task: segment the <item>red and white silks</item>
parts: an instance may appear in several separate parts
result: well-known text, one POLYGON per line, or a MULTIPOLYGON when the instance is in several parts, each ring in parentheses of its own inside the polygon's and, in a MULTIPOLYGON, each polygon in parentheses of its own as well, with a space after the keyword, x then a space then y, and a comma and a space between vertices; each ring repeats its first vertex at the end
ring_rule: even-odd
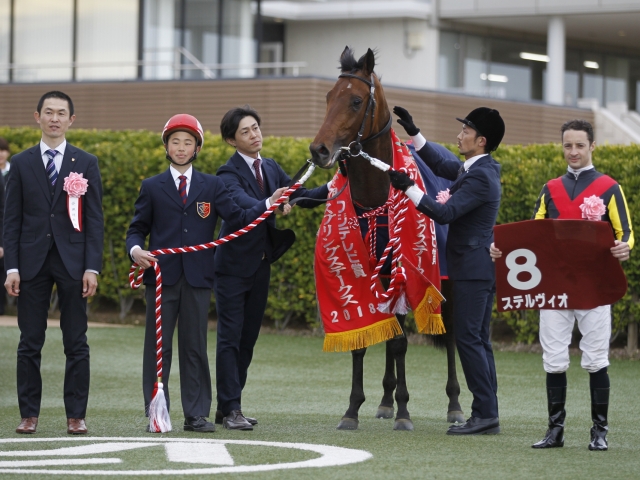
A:
MULTIPOLYGON (((389 198, 385 205, 362 216, 369 218, 368 247, 363 241, 348 184, 341 196, 328 202, 318 235, 315 252, 315 272, 318 300, 325 331, 324 351, 350 351, 383 342, 403 332, 393 313, 405 314, 411 307, 420 333, 438 334, 445 333, 439 309, 443 298, 439 291, 440 281, 434 225, 432 220, 420 213, 403 192, 390 188, 389 198), (378 262, 375 258, 375 217, 382 215, 388 210, 390 240, 378 262), (383 291, 379 276, 387 255, 393 250, 389 289, 383 291)), ((414 160, 409 151, 391 130, 394 150, 394 169, 406 172, 424 192, 425 187, 414 160)), ((343 187, 348 180, 337 171, 330 185, 330 197, 343 187)))
MULTIPOLYGON (((153 265, 156 277, 156 299, 155 303, 156 325, 156 338, 157 380, 149 407, 149 426, 150 432, 159 433, 170 432, 172 427, 163 389, 162 375, 163 359, 162 330, 162 318, 161 314, 162 306, 162 278, 159 263, 155 261, 153 265)), ((214 248, 219 245, 226 243, 250 231, 267 218, 272 213, 295 191, 308 179, 314 169, 313 164, 304 176, 292 186, 268 209, 262 215, 245 227, 218 240, 200 245, 175 248, 160 249, 150 252, 151 255, 180 254, 199 251, 214 248)), ((142 270, 135 262, 131 267, 129 274, 129 281, 132 289, 138 289, 142 283, 142 270)))

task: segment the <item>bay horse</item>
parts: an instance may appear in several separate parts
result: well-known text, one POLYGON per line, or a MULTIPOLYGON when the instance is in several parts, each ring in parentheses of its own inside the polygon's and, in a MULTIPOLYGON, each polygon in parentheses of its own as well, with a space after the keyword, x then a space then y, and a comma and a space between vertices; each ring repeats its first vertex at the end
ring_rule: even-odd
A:
MULTIPOLYGON (((310 146, 313 163, 322 168, 331 168, 338 162, 343 147, 350 147, 357 152, 360 147, 369 155, 392 166, 393 154, 390 130, 392 119, 379 79, 374 72, 375 54, 371 49, 357 61, 352 51, 347 45, 340 58, 341 73, 335 85, 327 95, 327 108, 324 122, 310 146)), ((409 399, 405 371, 405 358, 408 344, 406 334, 386 341, 386 356, 385 371, 382 383, 384 393, 376 414, 376 418, 394 418, 394 389, 397 408, 394 430, 414 430, 407 406, 409 399)), ((350 184, 351 198, 357 212, 370 211, 386 203, 389 195, 390 182, 388 174, 374 167, 360 156, 347 156, 345 168, 350 184)), ((442 313, 446 334, 434 337, 434 344, 447 347, 448 375, 446 391, 449 400, 447 420, 452 423, 465 421, 458 399, 460 390, 456 374, 451 289, 447 282, 443 282, 443 295, 450 300, 442 305, 442 313)), ((352 385, 348 409, 337 426, 339 430, 353 430, 358 428, 358 412, 365 399, 363 384, 363 364, 366 348, 352 351, 352 385)), ((405 315, 396 315, 404 333, 405 315)), ((383 249, 377 249, 378 260, 383 249)))

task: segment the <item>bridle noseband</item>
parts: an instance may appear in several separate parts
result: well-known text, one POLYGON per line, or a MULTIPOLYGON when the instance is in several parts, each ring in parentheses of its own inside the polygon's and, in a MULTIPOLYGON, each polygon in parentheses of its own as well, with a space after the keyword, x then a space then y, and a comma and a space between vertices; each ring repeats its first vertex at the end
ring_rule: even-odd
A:
POLYGON ((343 156, 348 153, 348 156, 357 156, 362 150, 362 145, 367 142, 371 141, 385 134, 390 130, 392 123, 391 114, 387 123, 383 129, 375 134, 364 139, 362 139, 368 115, 371 113, 371 117, 372 127, 375 116, 376 101, 375 100, 375 87, 372 72, 370 81, 354 74, 346 73, 341 73, 338 78, 352 78, 360 80, 369 86, 370 90, 368 103, 365 112, 362 123, 358 132, 356 140, 352 141, 347 147, 343 147, 343 156))

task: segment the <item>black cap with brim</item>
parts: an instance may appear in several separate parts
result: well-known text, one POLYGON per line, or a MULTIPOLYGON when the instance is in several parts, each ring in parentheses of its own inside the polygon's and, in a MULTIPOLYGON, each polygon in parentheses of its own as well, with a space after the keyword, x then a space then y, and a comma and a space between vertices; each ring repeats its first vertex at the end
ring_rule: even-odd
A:
POLYGON ((465 119, 457 118, 455 119, 475 130, 481 136, 487 138, 487 152, 491 152, 497 148, 503 139, 505 131, 505 124, 498 111, 487 107, 479 107, 470 112, 465 119))

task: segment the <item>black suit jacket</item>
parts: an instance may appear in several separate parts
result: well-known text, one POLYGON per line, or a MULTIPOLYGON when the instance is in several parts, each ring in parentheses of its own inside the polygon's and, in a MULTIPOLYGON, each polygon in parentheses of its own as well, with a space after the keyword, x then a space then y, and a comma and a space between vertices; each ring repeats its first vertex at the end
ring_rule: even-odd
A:
MULTIPOLYGON (((139 195, 135 205, 135 214, 127 233, 126 244, 127 254, 135 244, 144 248, 146 236, 149 236, 149 250, 187 246, 193 246, 213 241, 218 216, 222 217, 234 231, 244 226, 262 214, 266 210, 259 205, 250 210, 241 209, 232 199, 223 181, 216 176, 199 172, 193 168, 187 203, 183 203, 169 168, 159 175, 143 180, 139 195)), ((174 285, 183 273, 191 286, 202 288, 213 288, 214 276, 214 249, 182 254, 158 255, 164 285, 174 285)), ((144 284, 155 285, 155 277, 153 268, 148 268, 144 275, 144 284)))
POLYGON ((495 267, 489 255, 489 249, 493 239, 493 230, 497 217, 501 199, 500 166, 489 154, 473 163, 467 172, 457 177, 461 163, 456 160, 431 156, 421 150, 418 153, 437 176, 456 181, 450 187, 451 198, 443 205, 424 194, 417 209, 441 224, 449 224, 449 229, 446 248, 449 275, 452 280, 495 280, 495 267))
MULTIPOLYGON (((251 276, 257 271, 264 254, 271 263, 278 259, 293 243, 295 237, 291 231, 276 229, 275 213, 250 232, 237 239, 218 247, 215 256, 215 272, 246 278, 251 276)), ((236 152, 226 163, 218 169, 217 174, 225 183, 236 203, 245 209, 252 208, 257 204, 266 209, 264 200, 279 188, 289 186, 291 179, 273 159, 262 158, 262 170, 264 175, 265 193, 261 192, 252 171, 243 158, 236 152)), ((328 193, 327 185, 310 190, 300 187, 290 198, 301 196, 326 200, 328 193)), ((224 220, 219 237, 225 236, 236 230, 224 220)), ((305 208, 317 207, 318 202, 303 200, 296 205, 305 208)))
POLYGON ((53 195, 49 187, 39 144, 12 157, 11 173, 7 187, 6 200, 7 205, 4 224, 5 269, 19 269, 21 280, 31 280, 39 273, 54 240, 66 268, 73 279, 80 280, 87 269, 101 272, 102 264, 104 225, 102 207, 102 184, 96 157, 68 143, 65 152, 53 195), (67 213, 67 193, 63 191, 64 180, 72 172, 82 173, 88 181, 88 190, 82 197, 82 232, 76 232, 67 213))

